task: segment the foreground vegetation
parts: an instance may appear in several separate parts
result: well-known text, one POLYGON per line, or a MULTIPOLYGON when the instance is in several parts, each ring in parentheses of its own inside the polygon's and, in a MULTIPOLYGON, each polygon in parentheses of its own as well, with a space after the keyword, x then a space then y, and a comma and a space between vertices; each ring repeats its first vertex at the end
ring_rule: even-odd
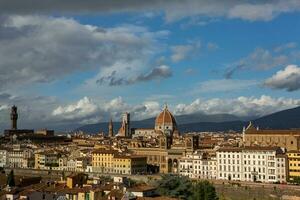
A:
POLYGON ((180 199, 187 200, 218 200, 218 197, 215 188, 210 182, 206 181, 193 182, 189 179, 186 177, 177 176, 173 175, 164 175, 161 180, 160 179, 157 183, 158 189, 158 193, 163 196, 167 196, 180 199))

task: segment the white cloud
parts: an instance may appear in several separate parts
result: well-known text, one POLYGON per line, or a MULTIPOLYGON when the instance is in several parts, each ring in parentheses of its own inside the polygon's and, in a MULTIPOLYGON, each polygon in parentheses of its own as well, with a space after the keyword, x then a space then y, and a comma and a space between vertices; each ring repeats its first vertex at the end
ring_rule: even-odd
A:
POLYGON ((188 58, 191 58, 199 53, 202 48, 202 46, 207 47, 199 40, 188 40, 188 41, 186 44, 176 45, 170 47, 171 52, 171 56, 170 57, 173 62, 178 62, 184 60, 188 58))
POLYGON ((95 114, 98 108, 88 97, 84 97, 76 103, 64 107, 60 106, 53 111, 52 114, 54 116, 63 116, 63 118, 68 119, 74 120, 75 119, 88 117, 91 115, 95 114))
POLYGON ((191 54, 194 48, 192 45, 178 45, 171 47, 171 49, 172 53, 171 58, 173 62, 177 62, 183 60, 191 54))
POLYGON ((175 108, 175 113, 178 115, 185 114, 189 114, 197 112, 201 112, 207 114, 217 114, 224 113, 231 114, 239 116, 247 117, 252 116, 263 116, 278 111, 295 107, 300 105, 300 99, 280 98, 273 98, 269 96, 263 95, 259 98, 253 97, 240 97, 233 99, 224 99, 216 98, 204 100, 202 99, 197 99, 189 104, 178 104, 175 108))
MULTIPOLYGON (((165 37, 169 32, 163 31, 152 32, 141 26, 123 25, 117 27, 103 28, 98 26, 81 24, 75 20, 61 17, 57 18, 41 16, 17 16, 13 15, 2 19, 0 25, 0 87, 10 87, 39 82, 48 82, 59 79, 76 72, 94 70, 99 71, 111 69, 119 63, 124 63, 126 64, 140 74, 150 71, 153 67, 149 65, 151 57, 158 52, 156 42, 158 38, 165 37)), ((119 68, 113 70, 118 70, 123 67, 119 65, 119 68)))
POLYGON ((85 124, 86 123, 95 123, 101 121, 108 121, 112 117, 116 121, 120 121, 122 113, 126 112, 130 112, 133 120, 139 120, 151 117, 153 117, 160 111, 160 107, 158 102, 154 101, 146 101, 141 104, 135 105, 130 105, 125 102, 122 97, 118 97, 113 99, 109 101, 99 101, 97 104, 96 101, 91 99, 87 97, 85 97, 74 103, 68 104, 63 106, 59 106, 52 111, 52 117, 58 120, 62 120, 69 123, 69 122, 85 124))
MULTIPOLYGON (((275 98, 263 95, 260 97, 241 97, 230 99, 222 99, 218 98, 206 99, 197 99, 189 104, 184 104, 180 103, 175 105, 169 105, 171 111, 177 115, 197 113, 199 112, 207 114, 218 114, 225 113, 243 117, 258 117, 273 113, 274 112, 298 106, 300 106, 300 99, 282 98, 275 98)), ((130 112, 133 120, 141 120, 156 116, 162 109, 162 104, 157 101, 149 100, 137 105, 131 105, 127 103, 120 97, 107 101, 96 103, 96 101, 85 97, 84 98, 72 104, 58 107, 54 110, 52 114, 56 113, 55 117, 59 119, 68 121, 73 118, 73 123, 82 123, 91 122, 108 121, 112 117, 116 121, 120 121, 122 112, 130 112)))
POLYGON ((288 91, 295 91, 300 89, 300 67, 299 67, 296 65, 289 65, 284 68, 284 69, 279 71, 271 77, 267 79, 264 83, 265 86, 274 89, 284 89, 288 91))
MULTIPOLYGON (((8 128, 10 124, 9 109, 14 103, 18 106, 19 116, 19 127, 24 128, 45 128, 68 127, 70 124, 74 128, 80 124, 94 123, 107 121, 112 117, 114 121, 121 121, 121 113, 130 112, 133 120, 140 120, 154 117, 161 112, 165 99, 150 100, 134 105, 128 103, 121 97, 114 98, 110 100, 99 99, 88 97, 84 97, 75 102, 67 103, 59 102, 55 97, 44 97, 40 96, 24 97, 19 96, 3 95, 7 97, 0 98, 0 110, 1 128, 8 128)), ((268 114, 293 107, 300 106, 300 99, 282 98, 275 98, 264 95, 260 97, 243 97, 223 99, 219 98, 205 99, 196 99, 189 104, 183 104, 181 103, 168 105, 170 110, 177 115, 201 112, 207 114, 213 114, 226 113, 244 117, 262 116, 268 114)))

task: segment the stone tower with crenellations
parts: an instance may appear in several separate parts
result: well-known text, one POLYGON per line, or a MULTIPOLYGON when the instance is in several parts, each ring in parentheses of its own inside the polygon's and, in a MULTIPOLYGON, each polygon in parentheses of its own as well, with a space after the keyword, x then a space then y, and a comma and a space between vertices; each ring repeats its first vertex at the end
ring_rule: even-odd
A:
POLYGON ((13 130, 17 130, 17 123, 18 117, 17 108, 14 104, 14 106, 12 106, 11 111, 10 118, 11 116, 11 129, 13 130))

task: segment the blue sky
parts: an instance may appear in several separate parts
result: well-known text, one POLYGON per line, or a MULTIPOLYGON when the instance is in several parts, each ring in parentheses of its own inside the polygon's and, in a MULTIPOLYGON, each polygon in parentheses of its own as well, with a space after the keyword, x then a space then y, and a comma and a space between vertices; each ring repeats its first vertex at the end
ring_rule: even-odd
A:
MULTIPOLYGON (((133 95, 139 96, 134 103, 145 100, 145 96, 147 97, 155 93, 185 96, 187 94, 176 94, 177 90, 183 90, 194 88, 198 84, 205 81, 223 79, 226 69, 233 65, 238 60, 251 54, 255 49, 260 48, 267 50, 271 50, 275 48, 292 42, 298 44, 300 31, 300 15, 298 13, 282 15, 268 22, 263 21, 251 22, 238 19, 231 20, 225 19, 219 19, 206 25, 187 25, 191 19, 185 19, 172 23, 166 23, 162 15, 155 16, 150 18, 145 17, 140 14, 136 15, 132 14, 119 14, 72 16, 67 16, 83 24, 101 27, 117 27, 123 25, 134 25, 146 27, 150 31, 154 32, 164 30, 170 32, 167 36, 159 40, 166 48, 156 55, 152 62, 161 57, 165 58, 164 63, 172 66, 173 76, 164 80, 144 82, 137 85, 124 86, 126 93, 133 90, 133 95), (200 43, 199 49, 194 49, 183 59, 177 62, 171 62, 172 51, 168 48, 178 45, 192 45, 197 42, 200 43), (208 50, 206 46, 210 43, 216 45, 216 49, 208 50), (193 71, 189 74, 187 70, 193 71)), ((79 87, 87 78, 92 78, 97 70, 70 74, 63 79, 49 85, 38 85, 42 88, 40 92, 44 91, 45 95, 63 95, 67 92, 76 99, 82 95, 73 92, 74 88, 79 87)), ((289 97, 300 97, 297 92, 288 92, 266 89, 258 85, 245 91, 227 91, 221 96, 236 97, 242 95, 250 95, 259 96, 263 94, 273 94, 277 96, 286 95, 289 97)), ((248 79, 263 80, 269 77, 284 66, 279 65, 273 69, 263 71, 255 70, 249 70, 240 72, 233 77, 233 79, 248 80, 248 79)), ((204 97, 220 97, 219 92, 204 92, 200 95, 204 97)), ((124 94, 116 93, 118 94, 107 94, 105 95, 119 96, 124 94)), ((298 64, 298 60, 289 64, 298 64)), ((188 99, 183 99, 184 103, 188 103, 188 99)), ((116 90, 112 86, 111 91, 116 90)))
POLYGON ((28 118, 23 120, 23 126, 54 126, 63 124, 78 123, 82 124, 107 121, 111 116, 118 121, 121 113, 127 111, 132 112, 134 120, 155 116, 166 102, 175 114, 186 114, 200 112, 208 114, 227 113, 239 116, 260 116, 300 105, 300 69, 299 65, 300 55, 300 4, 295 1, 262 1, 258 3, 245 3, 237 1, 187 1, 183 4, 179 1, 153 1, 153 5, 129 0, 127 4, 94 3, 84 3, 76 1, 71 5, 55 1, 49 8, 39 3, 31 8, 26 8, 15 0, 5 6, 1 17, 0 36, 1 49, 0 74, 0 118, 3 122, 0 127, 5 127, 8 120, 6 116, 12 104, 18 104, 22 112, 29 112, 28 118))

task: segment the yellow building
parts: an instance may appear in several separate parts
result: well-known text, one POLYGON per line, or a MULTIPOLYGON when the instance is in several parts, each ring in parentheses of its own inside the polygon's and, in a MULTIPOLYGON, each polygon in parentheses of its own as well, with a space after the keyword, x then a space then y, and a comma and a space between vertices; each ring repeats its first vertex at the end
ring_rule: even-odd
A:
POLYGON ((113 150, 97 149, 92 152, 92 164, 93 172, 110 173, 114 173, 114 168, 113 161, 114 155, 118 153, 117 151, 113 150))
POLYGON ((147 158, 144 156, 134 156, 122 155, 117 151, 113 150, 109 150, 99 149, 92 152, 92 162, 93 172, 107 173, 126 174, 133 174, 142 173, 147 171, 147 158))
POLYGON ((147 157, 143 156, 131 156, 117 155, 113 158, 114 168, 114 173, 121 174, 134 174, 143 173, 147 172, 147 157))
POLYGON ((300 177, 300 151, 290 151, 288 152, 287 152, 289 167, 289 174, 290 180, 293 180, 294 177, 300 177))

